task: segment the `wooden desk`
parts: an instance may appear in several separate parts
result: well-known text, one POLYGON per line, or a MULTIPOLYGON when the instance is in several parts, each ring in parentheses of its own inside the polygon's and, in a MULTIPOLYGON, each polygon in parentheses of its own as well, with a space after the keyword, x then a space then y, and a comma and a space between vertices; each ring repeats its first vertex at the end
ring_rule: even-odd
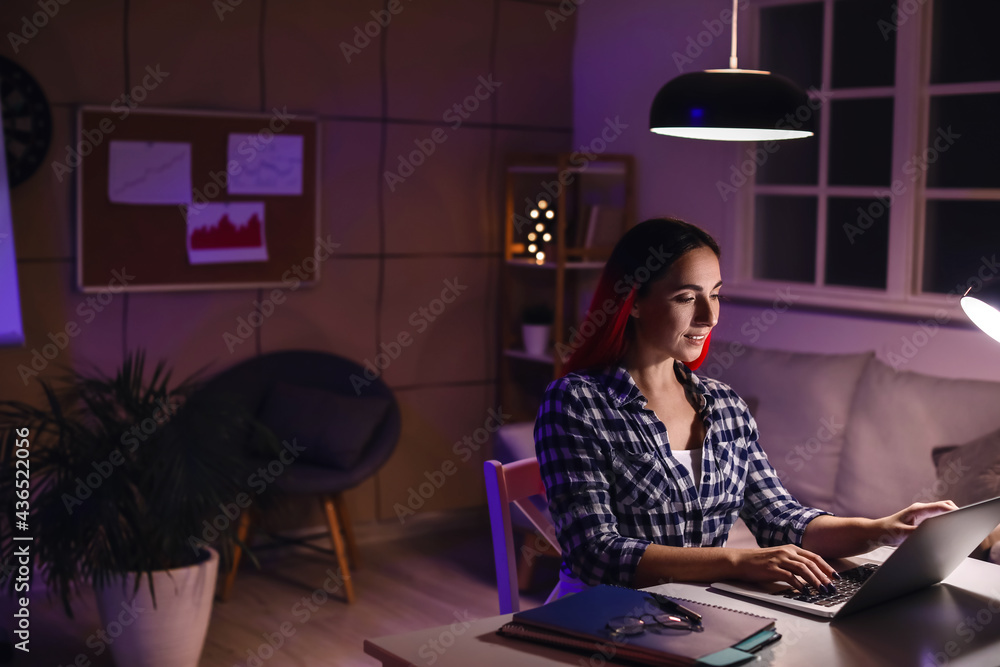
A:
MULTIPOLYGON (((758 653, 760 660, 749 664, 782 667, 820 666, 857 667, 913 666, 994 667, 1000 664, 1000 566, 968 559, 941 584, 832 622, 778 607, 763 605, 711 590, 701 584, 667 584, 651 588, 662 593, 775 617, 782 640, 758 653)), ((381 661, 384 667, 434 666, 439 667, 550 667, 554 665, 594 666, 605 665, 604 656, 575 653, 527 642, 499 637, 494 632, 511 618, 511 614, 481 619, 464 618, 460 609, 453 624, 364 641, 365 652, 381 661)), ((857 560, 883 561, 891 551, 884 547, 857 560)))

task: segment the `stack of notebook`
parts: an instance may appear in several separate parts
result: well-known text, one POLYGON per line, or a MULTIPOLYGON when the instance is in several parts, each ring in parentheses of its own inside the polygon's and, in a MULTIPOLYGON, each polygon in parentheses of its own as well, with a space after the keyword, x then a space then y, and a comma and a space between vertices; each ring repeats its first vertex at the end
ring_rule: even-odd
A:
POLYGON ((752 652, 780 638, 774 630, 775 619, 698 602, 672 598, 686 609, 701 616, 701 620, 690 629, 666 628, 650 624, 650 630, 626 634, 609 629, 609 622, 624 617, 634 618, 653 613, 669 611, 652 594, 632 589, 601 585, 561 599, 538 608, 514 614, 512 621, 497 631, 502 635, 598 654, 607 660, 621 658, 648 665, 736 665, 755 657, 752 652))

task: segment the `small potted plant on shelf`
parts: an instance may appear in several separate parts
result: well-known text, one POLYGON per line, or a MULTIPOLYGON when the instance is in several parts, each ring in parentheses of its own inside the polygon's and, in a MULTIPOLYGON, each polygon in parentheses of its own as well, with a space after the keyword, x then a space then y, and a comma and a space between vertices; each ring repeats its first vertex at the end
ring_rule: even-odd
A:
MULTIPOLYGON (((142 352, 129 355, 113 377, 94 371, 73 371, 55 384, 42 382, 46 405, 39 407, 16 401, 0 401, 0 467, 13 470, 17 439, 30 441, 30 514, 26 525, 0 519, 0 555, 5 563, 13 556, 16 535, 31 535, 33 564, 49 593, 56 595, 71 618, 73 600, 87 584, 94 588, 104 628, 117 621, 123 629, 109 647, 117 665, 196 666, 204 644, 213 601, 220 558, 228 560, 237 541, 238 512, 247 511, 243 493, 255 503, 264 500, 249 492, 248 479, 262 457, 274 457, 280 448, 276 437, 242 408, 220 397, 199 393, 194 377, 171 386, 171 374, 161 362, 149 373, 142 352)), ((13 473, 0 479, 0 504, 12 507, 17 497, 13 473)))
POLYGON ((522 321, 522 336, 525 350, 529 355, 541 357, 547 355, 553 318, 552 310, 546 305, 535 305, 524 309, 522 321))

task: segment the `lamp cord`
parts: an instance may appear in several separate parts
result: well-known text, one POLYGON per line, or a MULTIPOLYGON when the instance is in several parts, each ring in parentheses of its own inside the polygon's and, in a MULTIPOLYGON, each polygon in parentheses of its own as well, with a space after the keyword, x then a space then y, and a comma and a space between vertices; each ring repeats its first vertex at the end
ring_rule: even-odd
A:
POLYGON ((737 50, 737 22, 738 0, 733 0, 732 22, 731 35, 731 44, 730 69, 738 69, 737 50))

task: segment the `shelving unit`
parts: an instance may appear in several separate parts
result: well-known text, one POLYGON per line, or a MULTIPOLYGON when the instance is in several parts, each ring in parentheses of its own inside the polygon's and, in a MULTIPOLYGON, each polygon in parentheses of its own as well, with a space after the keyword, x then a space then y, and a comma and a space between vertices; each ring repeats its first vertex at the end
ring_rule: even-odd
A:
POLYGON ((545 387, 562 372, 563 357, 556 351, 566 352, 571 327, 577 325, 585 313, 600 273, 617 237, 635 223, 634 160, 631 155, 609 154, 590 160, 578 153, 516 154, 507 158, 505 172, 504 264, 501 272, 499 321, 501 349, 499 368, 501 406, 518 421, 533 421, 545 387), (526 307, 546 305, 553 310, 550 353, 540 356, 525 351, 521 334, 522 313, 526 307), (587 237, 604 239, 605 243, 586 243, 587 237), (544 212, 554 211, 554 218, 544 219, 544 212), (551 234, 551 241, 543 242, 542 233, 551 234), (534 228, 540 222, 545 226, 541 233, 534 228), (539 218, 531 218, 531 210, 539 211, 539 218), (545 253, 541 259, 534 257, 537 252, 545 253))

